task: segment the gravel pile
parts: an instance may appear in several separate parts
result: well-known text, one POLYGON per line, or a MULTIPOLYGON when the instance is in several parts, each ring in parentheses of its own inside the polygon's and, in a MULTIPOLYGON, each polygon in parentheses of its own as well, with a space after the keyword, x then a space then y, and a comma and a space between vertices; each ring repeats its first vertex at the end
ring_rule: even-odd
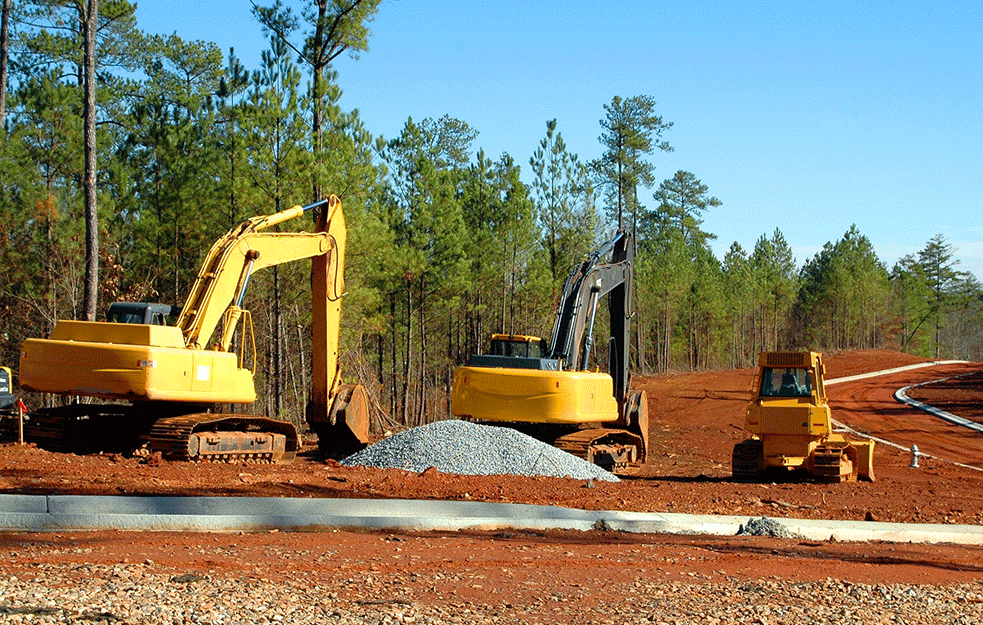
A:
POLYGON ((619 481, 613 474, 570 454, 506 427, 486 426, 453 420, 432 423, 401 432, 376 443, 342 461, 342 465, 397 469, 420 472, 432 467, 443 473, 467 475, 506 475, 568 477, 576 479, 595 479, 605 481, 619 481))
POLYGON ((763 536, 782 538, 802 538, 801 536, 791 531, 779 522, 767 517, 762 517, 759 519, 751 519, 745 524, 740 527, 736 535, 763 536))

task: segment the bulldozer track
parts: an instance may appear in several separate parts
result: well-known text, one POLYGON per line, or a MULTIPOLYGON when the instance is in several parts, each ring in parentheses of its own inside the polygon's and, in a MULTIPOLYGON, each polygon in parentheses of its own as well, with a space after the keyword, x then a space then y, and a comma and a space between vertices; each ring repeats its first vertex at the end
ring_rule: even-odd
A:
POLYGON ((732 475, 735 480, 746 481, 753 481, 758 479, 762 471, 763 449, 763 441, 756 439, 748 439, 736 444, 733 449, 732 462, 732 475))
POLYGON ((824 445, 816 446, 812 459, 812 473, 817 479, 828 482, 837 483, 857 480, 857 470, 855 462, 848 452, 850 446, 824 445))

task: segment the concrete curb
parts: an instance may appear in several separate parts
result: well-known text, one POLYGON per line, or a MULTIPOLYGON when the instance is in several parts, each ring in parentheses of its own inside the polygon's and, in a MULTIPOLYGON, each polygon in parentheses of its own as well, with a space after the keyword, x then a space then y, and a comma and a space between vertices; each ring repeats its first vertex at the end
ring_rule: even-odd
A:
POLYGON ((940 365, 955 364, 962 364, 968 362, 963 360, 945 360, 943 361, 933 361, 915 364, 889 369, 825 380, 825 385, 827 386, 874 377, 902 372, 910 370, 940 365))
MULTIPOLYGON (((749 517, 613 511, 593 511, 551 506, 450 501, 228 497, 147 497, 55 495, 0 495, 0 531, 21 531, 32 532, 109 529, 163 531, 327 531, 340 529, 399 530, 440 530, 485 529, 542 530, 555 529, 623 531, 633 533, 684 534, 733 536, 749 521, 749 517)), ((803 538, 818 540, 983 544, 983 527, 964 525, 934 525, 774 518, 776 522, 803 538)))
POLYGON ((952 377, 929 381, 907 386, 900 389, 895 392, 894 396, 896 400, 911 406, 954 424, 958 425, 983 433, 983 425, 958 416, 948 412, 910 398, 906 394, 909 389, 927 384, 945 381, 976 374, 972 372, 952 377))

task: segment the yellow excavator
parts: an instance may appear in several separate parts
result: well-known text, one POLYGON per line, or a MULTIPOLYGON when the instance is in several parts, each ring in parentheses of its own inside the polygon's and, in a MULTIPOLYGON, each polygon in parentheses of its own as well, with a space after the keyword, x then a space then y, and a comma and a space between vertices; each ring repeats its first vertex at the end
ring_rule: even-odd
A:
POLYGON ((362 385, 342 385, 338 361, 338 338, 347 230, 340 200, 333 195, 314 203, 246 220, 215 242, 205 259, 188 298, 173 326, 156 323, 155 304, 134 304, 116 308, 117 320, 133 319, 134 323, 59 320, 49 339, 29 339, 23 344, 19 373, 21 387, 28 391, 113 400, 117 403, 76 403, 31 412, 25 433, 27 439, 49 449, 79 453, 129 451, 145 443, 169 460, 278 462, 293 459, 300 445, 294 424, 251 414, 222 414, 217 410, 224 404, 254 403, 255 343, 250 312, 241 307, 252 274, 263 268, 310 258, 312 263, 313 390, 306 417, 325 453, 340 449, 344 454, 365 445, 368 439, 368 400, 362 385), (268 232, 274 226, 314 210, 315 232, 268 232))
POLYGON ((574 267, 564 286, 549 343, 536 336, 499 334, 492 336, 490 353, 470 356, 467 365, 455 369, 451 414, 476 423, 509 426, 617 473, 632 473, 644 462, 648 443, 648 406, 645 391, 631 391, 628 364, 628 345, 630 326, 630 304, 635 246, 631 233, 620 229, 615 236, 574 267), (607 373, 588 367, 594 343, 593 330, 600 300, 607 295, 611 335, 607 373))
POLYGON ((759 356, 759 370, 754 395, 747 409, 745 424, 752 437, 735 445, 732 455, 732 474, 735 480, 755 481, 765 476, 767 472, 799 470, 800 474, 822 481, 833 482, 853 481, 859 478, 874 482, 873 457, 874 440, 853 441, 833 432, 830 409, 827 402, 824 379, 825 373, 822 354, 815 352, 762 352, 759 356))

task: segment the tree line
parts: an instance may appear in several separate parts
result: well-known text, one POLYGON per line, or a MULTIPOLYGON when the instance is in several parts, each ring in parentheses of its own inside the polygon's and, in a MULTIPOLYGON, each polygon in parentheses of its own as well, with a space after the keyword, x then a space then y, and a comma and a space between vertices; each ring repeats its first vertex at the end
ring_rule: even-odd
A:
MULTIPOLYGON (((544 135, 529 157, 489 156, 477 146, 478 130, 452 116, 407 121, 397 136, 388 139, 371 133, 357 113, 340 107, 341 85, 331 63, 341 55, 365 53, 380 0, 337 0, 253 7, 268 42, 258 68, 245 68, 232 49, 224 53, 211 43, 142 33, 126 0, 4 0, 0 55, 0 315, 2 363, 15 366, 23 339, 49 334, 58 318, 99 318, 112 301, 182 302, 212 241, 241 220, 335 193, 342 198, 349 228, 342 338, 345 376, 365 383, 380 422, 413 425, 446 415, 453 368, 484 348, 491 332, 548 334, 566 273, 618 226, 635 232, 638 245, 633 313, 632 364, 637 373, 750 366, 759 350, 892 348, 926 356, 981 360, 981 287, 973 275, 958 271, 953 249, 941 234, 889 269, 855 226, 799 266, 779 229, 762 235, 749 251, 735 241, 721 260, 709 246, 717 235, 703 230, 703 215, 724 205, 694 173, 682 170, 657 183, 654 158, 669 145, 670 122, 662 119, 651 96, 614 97, 599 113, 600 158, 585 162, 567 149, 556 119, 545 121, 544 135)), ((245 305, 252 310, 259 354, 257 411, 301 421, 309 392, 310 304, 308 265, 278 266, 252 280, 245 305)), ((595 359, 607 363, 601 318, 595 359)), ((303 229, 311 223, 287 223, 283 228, 303 229)))

